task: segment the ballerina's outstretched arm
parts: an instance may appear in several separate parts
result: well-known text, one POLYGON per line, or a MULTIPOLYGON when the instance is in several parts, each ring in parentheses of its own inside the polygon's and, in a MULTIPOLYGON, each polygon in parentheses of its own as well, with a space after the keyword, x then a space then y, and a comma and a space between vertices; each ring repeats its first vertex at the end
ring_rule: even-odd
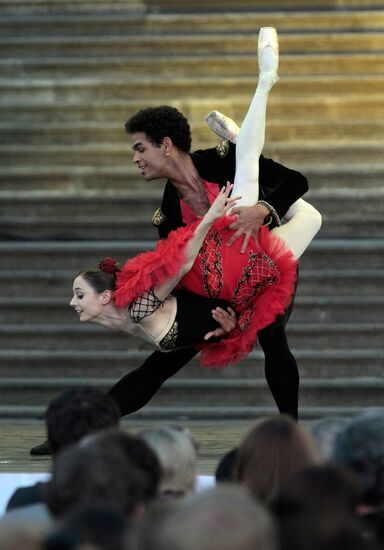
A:
POLYGON ((180 281, 192 267, 205 238, 213 222, 226 215, 230 209, 234 206, 241 197, 233 195, 233 184, 229 184, 223 187, 208 211, 203 217, 197 226, 193 234, 186 247, 185 254, 185 259, 183 264, 175 275, 159 285, 156 285, 153 289, 156 296, 161 301, 165 300, 180 281), (232 190, 232 197, 229 196, 232 190))

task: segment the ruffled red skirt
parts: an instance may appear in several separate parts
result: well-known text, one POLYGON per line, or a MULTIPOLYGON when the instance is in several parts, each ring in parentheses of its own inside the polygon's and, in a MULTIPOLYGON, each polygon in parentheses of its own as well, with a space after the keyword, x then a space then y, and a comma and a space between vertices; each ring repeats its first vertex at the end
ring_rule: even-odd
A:
MULTIPOLYGON (((203 343, 197 346, 201 353, 200 363, 205 366, 220 367, 237 363, 251 351, 257 340, 257 332, 267 326, 285 311, 291 300, 295 286, 297 261, 283 242, 265 227, 260 228, 257 240, 251 239, 244 254, 240 252, 243 239, 238 239, 230 248, 226 244, 233 232, 228 227, 232 220, 230 217, 224 217, 213 224, 190 272, 182 279, 181 284, 185 289, 207 297, 227 299, 238 313, 238 326, 219 342, 203 343)), ((118 275, 117 286, 114 296, 117 307, 127 307, 131 302, 153 286, 161 285, 164 281, 176 274, 184 263, 186 246, 200 220, 194 223, 171 232, 167 238, 158 242, 154 251, 145 252, 127 261, 122 270, 118 275)))

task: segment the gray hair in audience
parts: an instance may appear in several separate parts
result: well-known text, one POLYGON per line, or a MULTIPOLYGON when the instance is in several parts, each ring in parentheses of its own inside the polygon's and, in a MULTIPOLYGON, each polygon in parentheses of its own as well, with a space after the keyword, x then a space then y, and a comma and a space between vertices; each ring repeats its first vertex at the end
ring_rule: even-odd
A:
POLYGON ((162 470, 162 478, 160 484, 160 493, 168 493, 183 494, 193 491, 197 472, 197 462, 196 449, 191 435, 188 430, 175 427, 165 427, 156 428, 143 430, 139 435, 148 445, 158 457, 162 470))
POLYGON ((345 426, 348 421, 348 417, 334 416, 329 417, 324 417, 313 421, 309 423, 309 431, 314 441, 320 457, 321 461, 328 461, 331 457, 335 439, 340 430, 345 426))
POLYGON ((380 504, 384 503, 384 410, 375 410, 358 416, 350 420, 338 434, 335 440, 332 457, 335 462, 354 471, 362 484, 365 494, 364 499, 366 503, 373 504, 380 504))

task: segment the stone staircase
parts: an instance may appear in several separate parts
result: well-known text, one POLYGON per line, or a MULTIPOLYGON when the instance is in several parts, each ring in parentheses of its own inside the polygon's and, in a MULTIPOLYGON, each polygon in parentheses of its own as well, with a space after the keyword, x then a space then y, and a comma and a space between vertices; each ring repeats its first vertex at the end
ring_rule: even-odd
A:
MULTIPOLYGON (((142 0, 123 1, 49 0, 0 0, 0 125, 2 137, 0 148, 0 384, 1 392, 0 417, 41 415, 48 401, 61 390, 74 385, 91 384, 106 388, 129 370, 140 364, 150 351, 144 344, 93 326, 80 325, 68 306, 73 274, 107 254, 124 259, 153 245, 156 234, 149 221, 161 198, 161 183, 143 183, 131 161, 130 143, 123 126, 126 119, 144 105, 172 104, 182 110, 192 123, 195 149, 217 143, 203 122, 204 115, 215 107, 241 122, 255 85, 257 29, 262 26, 278 27, 281 47, 280 80, 270 97, 265 154, 306 174, 311 184, 308 199, 323 213, 323 228, 301 261, 300 282, 288 336, 299 363, 301 378, 300 406, 302 418, 331 414, 349 414, 364 407, 383 405, 384 210, 383 106, 384 78, 384 2, 372 1, 300 0, 255 2, 219 0, 142 0)), ((170 380, 138 416, 145 418, 250 418, 276 410, 264 380, 262 356, 257 349, 242 365, 217 372, 199 368, 196 361, 170 380)))

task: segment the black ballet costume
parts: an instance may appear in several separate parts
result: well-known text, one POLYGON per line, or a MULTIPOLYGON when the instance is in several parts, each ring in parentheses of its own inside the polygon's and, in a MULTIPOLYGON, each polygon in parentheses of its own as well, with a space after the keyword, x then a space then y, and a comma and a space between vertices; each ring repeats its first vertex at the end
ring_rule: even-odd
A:
MULTIPOLYGON (((265 356, 265 377, 273 397, 280 413, 290 414, 293 418, 298 418, 298 401, 299 375, 296 361, 289 348, 285 332, 285 328, 293 308, 293 300, 285 314, 281 316, 273 323, 259 332, 258 339, 265 356)), ((109 390, 109 394, 117 401, 123 415, 132 413, 143 407, 155 394, 164 382, 175 374, 197 354, 196 350, 192 347, 167 353, 156 351, 151 354, 141 366, 128 373, 109 390)), ((261 155, 259 163, 260 169, 259 174, 260 196, 275 208, 280 217, 284 216, 290 205, 303 195, 308 189, 307 180, 303 175, 261 155)), ((196 151, 190 155, 200 175, 204 180, 217 182, 221 187, 228 181, 233 181, 235 172, 235 146, 224 141, 217 148, 196 151)), ((161 207, 154 215, 153 222, 158 228, 161 239, 166 237, 169 232, 183 224, 178 193, 174 186, 168 181, 165 188, 161 207)))
POLYGON ((175 320, 178 325, 178 329, 176 339, 169 348, 174 347, 178 349, 192 346, 203 341, 204 336, 209 332, 214 330, 218 327, 218 323, 212 318, 212 309, 219 307, 225 310, 231 305, 227 300, 214 298, 208 299, 181 289, 173 292, 177 299, 177 311, 175 320))

